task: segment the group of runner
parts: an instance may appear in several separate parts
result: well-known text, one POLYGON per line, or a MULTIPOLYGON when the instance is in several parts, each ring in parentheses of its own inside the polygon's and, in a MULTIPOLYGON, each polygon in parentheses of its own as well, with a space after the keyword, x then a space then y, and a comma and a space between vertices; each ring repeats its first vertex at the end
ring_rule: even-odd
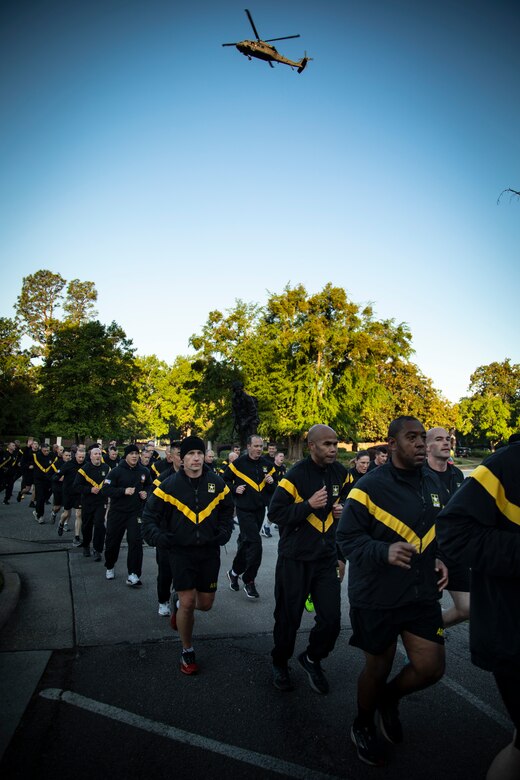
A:
MULTIPOLYGON (((232 451, 220 468, 197 435, 172 443, 162 461, 151 443, 142 449, 129 444, 118 463, 114 441, 105 452, 96 446, 67 458, 33 442, 23 452, 20 465, 30 448, 33 464, 23 467, 19 501, 30 491, 28 471, 33 470, 35 517, 41 523, 46 503, 54 489, 51 519, 64 507, 57 532, 62 533, 71 510, 82 511, 82 554, 100 561, 104 546, 106 580, 113 580, 121 542, 126 532, 128 545, 126 584, 140 587, 144 540, 156 548, 159 614, 168 616, 182 643, 180 671, 190 676, 199 670, 193 645, 194 611, 209 611, 214 603, 220 566, 220 548, 231 539, 235 514, 239 527, 236 554, 227 575, 231 591, 243 590, 250 601, 261 597, 255 583, 262 559, 262 535, 268 521, 279 529, 279 540, 274 589, 275 601, 271 681, 284 695, 295 688, 289 665, 306 602, 315 610, 315 623, 298 661, 315 693, 325 695, 330 688, 322 663, 333 650, 340 631, 340 590, 348 559, 348 589, 352 635, 349 643, 364 652, 365 663, 358 680, 356 717, 350 735, 362 762, 379 767, 387 761, 381 737, 396 745, 404 740, 398 706, 407 695, 436 683, 444 673, 444 628, 469 618, 470 568, 479 588, 477 604, 471 607, 473 661, 493 672, 515 726, 520 724, 520 639, 517 628, 520 575, 520 507, 518 471, 520 447, 516 442, 487 459, 467 481, 450 460, 451 434, 439 427, 427 432, 417 419, 403 415, 389 425, 387 446, 380 448, 372 461, 368 452, 357 453, 351 470, 337 460, 338 439, 333 428, 315 424, 307 434, 308 456, 286 471, 273 444, 265 455, 262 437, 250 435, 245 453, 232 451), (407 660, 390 680, 399 637, 403 644, 407 660), (443 613, 439 602, 443 589, 450 587, 454 605, 443 613)), ((488 778, 513 778, 520 765, 520 747, 517 735, 495 761, 488 778)))

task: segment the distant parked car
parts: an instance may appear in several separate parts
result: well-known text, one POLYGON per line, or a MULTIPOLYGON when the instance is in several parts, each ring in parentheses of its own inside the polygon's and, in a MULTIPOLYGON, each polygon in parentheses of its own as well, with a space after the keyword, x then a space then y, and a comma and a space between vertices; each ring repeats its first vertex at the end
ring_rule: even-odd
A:
POLYGON ((462 446, 457 448, 456 455, 459 457, 466 458, 470 457, 471 453, 471 448, 462 446))

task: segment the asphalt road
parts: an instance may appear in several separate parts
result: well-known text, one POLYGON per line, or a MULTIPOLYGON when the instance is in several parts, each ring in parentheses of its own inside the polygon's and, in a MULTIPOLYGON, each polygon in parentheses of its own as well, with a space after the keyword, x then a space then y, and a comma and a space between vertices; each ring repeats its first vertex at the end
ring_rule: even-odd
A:
MULTIPOLYGON (((509 741, 512 730, 490 676, 470 665, 467 624, 448 631, 446 676, 440 683, 403 701, 401 708, 406 743, 388 749, 389 766, 378 771, 358 761, 348 733, 355 713, 356 679, 362 665, 361 653, 348 645, 350 631, 345 583, 343 587, 342 630, 335 651, 323 664, 332 689, 328 696, 314 694, 296 660, 292 665, 297 690, 283 695, 271 685, 270 659, 276 538, 264 541, 264 560, 256 583, 262 598, 253 602, 229 589, 225 574, 235 550, 235 534, 224 552, 215 609, 196 616, 195 643, 200 674, 187 678, 179 672, 180 644, 167 619, 157 616, 154 550, 146 547, 142 589, 125 587, 124 549, 113 582, 105 581, 103 564, 85 558, 72 546, 67 534, 59 540, 55 525, 37 525, 25 504, 0 505, 0 560, 19 573, 22 584, 20 603, 0 634, 0 697, 3 709, 0 736, 2 780, 35 778, 141 780, 156 776, 187 780, 223 776, 230 779, 307 778, 405 778, 421 780, 483 779, 494 754, 509 741)), ((304 648, 314 616, 305 612, 296 652, 304 648)), ((404 661, 399 652, 395 668, 404 661)))

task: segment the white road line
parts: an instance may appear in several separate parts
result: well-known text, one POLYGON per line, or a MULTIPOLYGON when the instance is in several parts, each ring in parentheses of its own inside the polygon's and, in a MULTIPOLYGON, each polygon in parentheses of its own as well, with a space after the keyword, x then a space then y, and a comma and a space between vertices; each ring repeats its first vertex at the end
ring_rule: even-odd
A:
POLYGON ((276 773, 289 778, 297 778, 301 780, 339 780, 336 777, 313 770, 260 753, 240 748, 236 746, 224 743, 170 726, 166 724, 154 721, 119 708, 96 701, 69 691, 51 688, 40 692, 40 696, 49 700, 60 701, 82 709, 169 739, 175 741, 208 751, 223 755, 235 760, 276 773))
MULTIPOLYGON (((503 714, 487 704, 451 678, 446 675, 441 678, 440 682, 458 695, 463 698, 474 707, 480 711, 506 730, 511 731, 512 727, 511 721, 503 714)), ((399 646, 397 650, 405 657, 407 657, 404 649, 399 646)))
POLYGON ((513 729, 512 723, 507 717, 487 704, 462 686, 450 678, 446 676, 441 679, 441 683, 452 690, 494 721, 499 725, 510 731, 513 729))

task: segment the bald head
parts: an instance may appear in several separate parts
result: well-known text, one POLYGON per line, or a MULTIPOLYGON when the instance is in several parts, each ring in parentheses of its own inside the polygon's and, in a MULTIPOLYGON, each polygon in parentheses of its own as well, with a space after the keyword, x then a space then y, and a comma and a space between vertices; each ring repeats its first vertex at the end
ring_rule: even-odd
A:
POLYGON ((426 436, 426 443, 428 444, 436 438, 439 437, 445 438, 450 436, 449 432, 445 428, 441 427, 436 427, 427 431, 426 436))
POLYGON ((323 424, 316 424, 310 428, 308 434, 307 439, 309 444, 316 441, 324 436, 332 436, 336 438, 336 434, 334 430, 328 426, 323 424))
POLYGON ((451 452, 450 445, 451 438, 449 433, 444 427, 436 427, 427 431, 426 436, 427 459, 430 467, 437 471, 446 471, 451 452))
POLYGON ((336 460, 338 441, 335 431, 327 425, 318 424, 311 427, 308 433, 307 440, 311 458, 317 465, 324 468, 332 463, 336 460))

